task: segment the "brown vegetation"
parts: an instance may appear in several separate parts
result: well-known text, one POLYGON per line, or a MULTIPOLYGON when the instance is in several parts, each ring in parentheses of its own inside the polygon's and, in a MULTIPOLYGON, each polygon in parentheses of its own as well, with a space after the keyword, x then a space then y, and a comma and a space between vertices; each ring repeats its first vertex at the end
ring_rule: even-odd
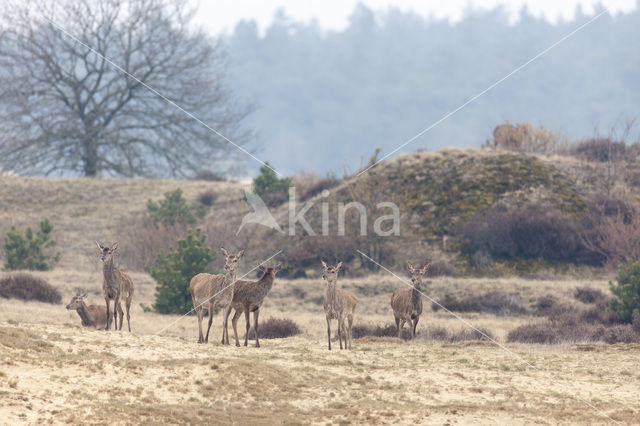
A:
POLYGON ((48 283, 43 279, 27 273, 18 272, 10 274, 4 277, 0 278, 0 297, 7 298, 12 298, 24 300, 32 300, 54 304, 59 304, 61 301, 61 295, 59 291, 48 283))

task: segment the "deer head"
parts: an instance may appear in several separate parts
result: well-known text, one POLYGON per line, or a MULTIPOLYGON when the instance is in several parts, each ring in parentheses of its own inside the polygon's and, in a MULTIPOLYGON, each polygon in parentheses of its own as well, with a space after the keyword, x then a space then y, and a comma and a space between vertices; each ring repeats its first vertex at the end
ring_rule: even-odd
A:
POLYGON ((278 264, 275 268, 269 267, 268 268, 261 265, 257 268, 265 274, 263 276, 271 275, 271 278, 275 278, 276 274, 281 270, 282 265, 278 264))
POLYGON ((225 264, 224 269, 225 271, 234 272, 237 270, 239 260, 243 257, 244 253, 244 249, 240 250, 237 254, 233 255, 228 253, 224 247, 221 247, 221 251, 225 257, 225 264))
POLYGON ((422 269, 418 268, 414 268, 414 267, 411 263, 407 261, 407 266, 411 275, 411 281, 414 288, 419 289, 421 288, 422 280, 423 276, 431 265, 427 262, 422 269))
POLYGON ((336 282, 337 280, 338 274, 340 269, 342 265, 341 261, 339 262, 334 266, 327 265, 326 262, 322 261, 321 260, 323 268, 323 273, 322 278, 327 281, 330 282, 336 282))
POLYGON ((96 242, 97 245, 101 253, 101 259, 104 263, 107 259, 112 259, 113 254, 118 247, 118 242, 114 243, 112 247, 106 247, 101 245, 100 243, 96 242))
POLYGON ((74 296, 66 307, 67 310, 76 310, 82 307, 84 300, 87 296, 87 293, 80 289, 77 289, 77 292, 75 296, 74 296))

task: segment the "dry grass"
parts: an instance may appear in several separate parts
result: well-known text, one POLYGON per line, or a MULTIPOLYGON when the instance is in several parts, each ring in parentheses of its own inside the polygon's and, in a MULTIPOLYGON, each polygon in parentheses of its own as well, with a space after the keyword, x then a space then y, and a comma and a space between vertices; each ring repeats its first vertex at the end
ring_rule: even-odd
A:
MULTIPOLYGON (((261 349, 220 346, 220 315, 214 317, 213 337, 208 345, 197 345, 196 318, 144 313, 138 303, 152 304, 154 284, 146 274, 133 274, 136 287, 131 332, 105 332, 81 327, 77 315, 60 305, 0 300, 0 415, 8 423, 58 422, 203 423, 215 418, 218 423, 267 424, 375 424, 458 423, 462 424, 605 423, 604 419, 573 397, 580 395, 617 420, 632 424, 639 413, 637 360, 640 345, 561 345, 553 346, 510 344, 508 348, 547 373, 534 370, 517 358, 488 342, 437 342, 421 339, 405 343, 394 337, 356 339, 353 352, 326 351, 326 333, 323 308, 316 300, 324 288, 320 280, 277 280, 262 309, 262 317, 292 318, 302 327, 303 335, 285 339, 263 340, 261 349), (164 327, 170 328, 159 335, 154 334, 164 327), (551 374, 558 383, 551 382, 546 373, 551 374), (113 410, 103 410, 107 402, 113 410)), ((459 296, 470 292, 515 289, 528 301, 549 293, 564 303, 574 302, 572 293, 585 282, 463 279, 433 279, 425 285, 427 294, 437 297, 449 291, 459 296)), ((341 280, 342 286, 358 294, 355 324, 386 324, 393 320, 388 300, 394 288, 405 285, 384 275, 361 279, 341 280)), ((76 287, 84 283, 92 302, 101 304, 100 271, 82 273, 70 270, 37 273, 59 288, 65 303, 76 287)), ((536 319, 527 315, 504 317, 488 314, 460 313, 465 320, 491 331, 502 342, 510 329, 536 319)), ((418 331, 441 327, 453 335, 465 329, 463 325, 444 311, 432 312, 427 302, 418 331)), ((588 283, 591 288, 606 289, 606 281, 588 283)))
POLYGON ((57 248, 62 254, 58 268, 85 270, 95 266, 95 240, 111 243, 120 239, 129 232, 132 226, 138 225, 137 217, 146 211, 147 199, 161 199, 166 192, 181 188, 187 201, 195 204, 200 193, 213 189, 218 195, 214 205, 225 205, 225 215, 236 215, 243 206, 241 185, 236 183, 183 180, 121 179, 88 179, 70 178, 66 179, 9 177, 0 177, 0 230, 1 236, 12 226, 22 229, 28 226, 34 227, 44 218, 50 218, 54 226, 53 237, 57 242, 57 248))

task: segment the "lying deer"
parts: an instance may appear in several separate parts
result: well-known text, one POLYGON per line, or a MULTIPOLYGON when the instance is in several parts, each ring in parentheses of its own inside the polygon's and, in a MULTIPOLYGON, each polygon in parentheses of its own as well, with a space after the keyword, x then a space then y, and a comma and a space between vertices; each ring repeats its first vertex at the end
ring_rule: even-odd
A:
MULTIPOLYGON (((236 346, 240 346, 238 338, 237 327, 237 322, 240 315, 244 312, 246 325, 246 330, 244 346, 248 346, 248 339, 250 327, 250 312, 253 312, 254 324, 254 329, 256 341, 256 347, 260 347, 259 341, 258 322, 259 310, 264 300, 271 289, 276 275, 282 269, 280 264, 273 268, 267 268, 261 265, 258 268, 264 273, 258 281, 246 281, 240 280, 236 282, 231 307, 236 310, 232 320, 232 325, 234 332, 236 346)), ((230 314, 231 310, 230 308, 226 317, 230 314)))
MULTIPOLYGON (((107 314, 106 307, 93 304, 91 305, 86 305, 85 300, 87 293, 80 289, 78 289, 76 295, 74 296, 66 307, 67 310, 76 310, 82 321, 82 326, 92 326, 99 330, 107 329, 107 314)), ((108 319, 110 324, 112 320, 112 315, 109 315, 108 319)))
MULTIPOLYGON (((114 243, 112 247, 106 247, 96 242, 101 253, 101 259, 103 263, 103 273, 104 279, 103 284, 103 288, 106 305, 106 309, 107 315, 111 315, 110 308, 110 301, 114 300, 114 308, 113 312, 114 324, 115 329, 118 330, 118 323, 117 312, 119 312, 120 320, 120 331, 122 328, 124 314, 119 300, 124 297, 129 331, 131 331, 130 322, 130 308, 134 289, 133 282, 128 274, 114 267, 114 253, 118 247, 118 242, 114 243)), ((108 324, 106 329, 109 330, 111 324, 108 324)))
POLYGON ((348 349, 351 349, 352 332, 353 316, 358 300, 351 292, 337 288, 337 283, 338 273, 342 265, 341 261, 335 266, 329 266, 322 260, 323 270, 322 278, 327 282, 325 290, 323 303, 326 316, 328 339, 328 349, 331 350, 331 338, 330 327, 331 319, 338 319, 338 336, 340 344, 340 349, 343 349, 342 344, 342 338, 344 335, 344 349, 347 349, 347 340, 348 342, 348 349))
POLYGON ((239 260, 244 255, 244 250, 240 250, 236 255, 231 255, 221 246, 221 251, 225 257, 224 275, 203 273, 198 274, 191 279, 190 284, 190 290, 194 307, 198 317, 199 335, 198 343, 207 343, 213 319, 213 314, 215 309, 223 309, 223 325, 222 344, 228 344, 227 317, 229 316, 230 306, 233 299, 234 287, 236 280, 236 273, 239 260), (208 311, 209 319, 206 336, 203 335, 202 326, 202 322, 205 311, 208 311))
POLYGON ((405 323, 409 324, 412 334, 412 339, 415 338, 416 328, 423 309, 421 290, 422 278, 431 264, 427 263, 422 269, 415 269, 411 263, 407 262, 408 269, 411 275, 412 289, 399 289, 394 292, 391 299, 391 306, 393 310, 397 329, 398 337, 401 337, 401 331, 405 323))

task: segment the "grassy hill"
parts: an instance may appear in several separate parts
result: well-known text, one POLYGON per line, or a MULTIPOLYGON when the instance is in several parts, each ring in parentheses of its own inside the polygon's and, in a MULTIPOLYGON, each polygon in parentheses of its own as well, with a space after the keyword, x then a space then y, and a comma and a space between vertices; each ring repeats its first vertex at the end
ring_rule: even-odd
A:
MULTIPOLYGON (((280 260, 289 261, 292 269, 311 273, 319 258, 342 258, 351 263, 352 273, 361 266, 354 249, 368 250, 376 241, 360 238, 358 217, 352 212, 346 216, 347 238, 337 236, 338 202, 360 201, 368 207, 368 232, 372 235, 374 219, 385 212, 374 208, 378 201, 394 201, 402 212, 400 236, 389 236, 381 247, 381 259, 391 266, 402 265, 410 253, 419 258, 440 259, 459 274, 462 259, 455 238, 460 226, 475 215, 498 204, 511 208, 533 203, 552 206, 577 221, 586 211, 593 194, 609 192, 611 188, 608 165, 582 162, 568 157, 549 157, 487 149, 451 149, 435 152, 420 151, 383 162, 361 177, 346 178, 327 198, 320 194, 308 201, 314 204, 305 216, 316 233, 321 234, 322 203, 329 203, 329 236, 311 237, 298 225, 295 236, 285 235, 251 223, 236 236, 243 215, 252 210, 243 200, 243 187, 240 183, 184 180, 116 179, 53 179, 14 177, 0 177, 0 231, 2 235, 12 226, 22 229, 27 226, 35 227, 43 218, 50 218, 54 226, 54 237, 62 255, 59 268, 95 268, 95 240, 105 242, 121 241, 120 263, 128 268, 142 272, 160 248, 166 250, 177 237, 174 233, 162 237, 144 229, 147 199, 159 200, 165 192, 181 188, 189 205, 198 206, 198 195, 213 190, 218 198, 198 226, 204 228, 210 246, 247 247, 250 260, 268 257, 279 249, 285 250, 280 260)), ((289 218, 289 207, 285 204, 271 211, 286 231, 289 218)), ((625 165, 625 179, 632 182, 639 181, 637 171, 625 165)), ((634 185, 625 185, 625 190, 631 198, 638 192, 634 185)), ((297 211, 305 204, 298 202, 297 211)), ((222 266, 219 259, 214 266, 222 266)))

